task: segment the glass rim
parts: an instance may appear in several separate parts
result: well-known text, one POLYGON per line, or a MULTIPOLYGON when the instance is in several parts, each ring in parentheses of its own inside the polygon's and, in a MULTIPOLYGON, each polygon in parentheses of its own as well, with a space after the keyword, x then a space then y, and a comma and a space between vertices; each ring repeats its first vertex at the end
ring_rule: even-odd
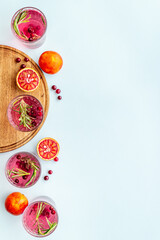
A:
POLYGON ((5 175, 9 183, 11 184, 15 187, 20 188, 24 188, 22 189, 28 188, 33 186, 37 183, 41 176, 42 172, 41 170, 42 168, 41 164, 38 158, 35 153, 31 153, 26 151, 20 151, 22 152, 18 152, 9 157, 6 163, 5 168, 5 175), (18 186, 14 184, 13 183, 13 181, 12 183, 8 177, 7 170, 6 172, 7 168, 7 165, 12 157, 19 154, 23 154, 22 153, 26 154, 24 153, 32 155, 34 157, 35 157, 38 162, 40 166, 40 174, 37 180, 38 181, 35 181, 32 185, 24 187, 26 186, 23 187, 19 186, 18 186))
POLYGON ((20 95, 19 95, 15 97, 9 102, 7 110, 7 117, 9 122, 12 127, 18 131, 23 132, 31 132, 39 128, 43 121, 44 117, 44 109, 40 101, 41 100, 39 100, 35 97, 32 95, 26 94, 22 94, 20 95), (21 98, 22 97, 31 97, 37 100, 40 104, 42 108, 43 112, 43 116, 41 121, 39 125, 32 129, 28 131, 22 131, 18 129, 17 125, 13 126, 15 125, 11 124, 10 119, 9 121, 8 111, 10 104, 16 99, 21 98))
POLYGON ((57 211, 57 208, 53 205, 55 204, 54 201, 51 199, 53 198, 51 198, 47 196, 40 196, 38 197, 37 197, 31 201, 31 204, 30 202, 26 208, 25 208, 23 213, 22 214, 22 223, 25 230, 32 236, 41 238, 46 237, 47 237, 53 233, 56 229, 58 225, 59 221, 59 215, 57 211), (39 202, 43 202, 48 204, 52 206, 52 208, 53 206, 55 210, 57 215, 57 225, 55 229, 47 235, 37 235, 33 234, 29 231, 24 223, 24 215, 28 208, 33 204, 37 203, 39 202), (43 198, 47 198, 47 199, 49 198, 49 200, 53 201, 53 203, 46 200, 43 200, 43 198), (39 199, 37 198, 42 198, 42 201, 41 199, 37 200, 39 199))
POLYGON ((26 44, 31 45, 38 42, 45 36, 47 29, 47 24, 48 26, 47 21, 47 19, 45 15, 42 11, 35 7, 24 7, 20 9, 15 12, 11 20, 11 29, 14 35, 15 37, 16 35, 16 38, 26 44), (21 11, 25 10, 26 9, 36 10, 38 11, 44 16, 46 23, 46 25, 45 30, 42 36, 36 40, 32 41, 26 41, 20 38, 18 38, 18 36, 14 30, 13 27, 14 21, 17 14, 21 11))

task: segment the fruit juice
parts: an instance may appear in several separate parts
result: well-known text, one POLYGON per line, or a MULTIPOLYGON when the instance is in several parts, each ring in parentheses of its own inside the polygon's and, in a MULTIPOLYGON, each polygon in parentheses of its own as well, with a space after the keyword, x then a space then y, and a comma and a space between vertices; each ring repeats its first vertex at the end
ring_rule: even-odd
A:
POLYGON ((9 122, 15 128, 20 131, 26 132, 34 130, 38 128, 38 127, 41 123, 43 119, 43 108, 39 100, 34 97, 30 95, 21 95, 23 96, 19 96, 12 100, 8 107, 7 113, 9 122))
POLYGON ((45 201, 36 201, 32 203, 25 209, 25 210, 23 214, 23 224, 27 232, 36 237, 44 237, 49 235, 56 229, 58 222, 58 215, 56 209, 49 203, 45 201))
POLYGON ((29 43, 31 45, 36 42, 40 40, 43 37, 45 37, 45 34, 47 26, 47 21, 45 15, 39 10, 35 8, 30 7, 26 7, 19 10, 15 13, 12 19, 11 27, 14 34, 17 38, 21 40, 25 43, 29 43))
POLYGON ((41 170, 40 164, 38 160, 35 156, 30 153, 26 152, 21 152, 14 154, 8 161, 6 165, 6 176, 10 183, 17 187, 24 188, 29 187, 35 184, 38 180, 40 176, 41 170))

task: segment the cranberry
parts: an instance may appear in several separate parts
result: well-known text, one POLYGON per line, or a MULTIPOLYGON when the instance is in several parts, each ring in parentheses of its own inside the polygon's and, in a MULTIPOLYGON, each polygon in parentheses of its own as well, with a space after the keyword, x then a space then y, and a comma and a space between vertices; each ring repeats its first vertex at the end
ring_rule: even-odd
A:
POLYGON ((60 95, 56 98, 59 100, 63 99, 62 98, 60 95))
POLYGON ((56 92, 58 94, 62 91, 59 89, 57 89, 56 92))
POLYGON ((48 174, 52 174, 53 172, 54 171, 50 170, 49 169, 48 174))
POLYGON ((49 209, 50 210, 52 211, 53 209, 54 208, 50 206, 49 209))
POLYGON ((54 90, 58 89, 57 88, 56 85, 53 85, 52 88, 54 90))
POLYGON ((42 111, 42 108, 41 107, 37 107, 38 112, 39 111, 42 111))
POLYGON ((29 60, 26 56, 24 59, 25 62, 28 62, 29 60))
POLYGON ((51 212, 51 214, 55 214, 56 213, 54 209, 52 209, 51 212))
POLYGON ((19 183, 19 180, 17 179, 15 179, 15 183, 19 183))
POLYGON ((25 63, 24 65, 23 63, 21 66, 22 69, 26 67, 25 63))
POLYGON ((45 175, 44 180, 49 180, 49 178, 50 177, 46 176, 45 175))
POLYGON ((38 112, 37 114, 38 116, 42 116, 42 112, 38 112))
POLYGON ((28 30, 29 33, 33 33, 34 32, 34 28, 33 27, 29 27, 28 30))
POLYGON ((55 161, 57 162, 59 159, 58 157, 55 157, 54 160, 55 161))
POLYGON ((21 155, 18 154, 17 157, 17 159, 21 159, 21 155))
POLYGON ((28 178, 27 174, 26 176, 25 174, 22 178, 25 180, 28 178))
POLYGON ((16 58, 16 61, 17 63, 21 61, 21 59, 20 58, 16 58))
POLYGON ((32 41, 33 41, 33 37, 31 37, 27 40, 32 41))

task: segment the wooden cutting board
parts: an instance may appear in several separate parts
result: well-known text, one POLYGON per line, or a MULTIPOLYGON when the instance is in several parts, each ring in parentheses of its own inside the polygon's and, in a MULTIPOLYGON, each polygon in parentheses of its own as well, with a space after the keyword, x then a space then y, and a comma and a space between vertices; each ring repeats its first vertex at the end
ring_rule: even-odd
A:
POLYGON ((42 72, 38 66, 29 56, 17 49, 4 45, 0 45, 0 153, 5 152, 13 150, 20 147, 32 139, 38 132, 42 126, 46 118, 48 112, 49 106, 49 92, 47 83, 45 78, 42 72), (13 98, 17 96, 23 94, 27 94, 35 96, 41 103, 44 109, 44 118, 42 123, 39 128, 33 131, 29 132, 21 132, 13 128, 10 124, 7 117, 7 109, 10 102, 13 98), (41 81, 39 87, 34 91, 30 93, 26 93, 22 91, 17 87, 16 82, 16 76, 20 68, 21 64, 25 64, 27 68, 28 66, 36 70, 39 74, 41 81), (21 63, 16 63, 15 60, 17 57, 21 58, 21 63), (23 60, 26 56, 29 60, 27 63, 23 60))

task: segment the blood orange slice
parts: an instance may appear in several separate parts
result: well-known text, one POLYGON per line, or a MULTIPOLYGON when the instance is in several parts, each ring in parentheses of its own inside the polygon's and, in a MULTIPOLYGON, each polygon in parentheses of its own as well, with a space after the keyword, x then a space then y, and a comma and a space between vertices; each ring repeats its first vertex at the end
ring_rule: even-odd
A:
POLYGON ((42 158, 44 160, 48 161, 53 159, 58 155, 59 151, 59 145, 57 141, 52 138, 48 137, 49 138, 45 138, 41 140, 40 141, 37 146, 37 152, 41 159, 42 158))
POLYGON ((40 80, 40 78, 38 74, 34 69, 30 68, 25 68, 21 70, 20 70, 17 75, 16 80, 18 87, 22 90, 26 92, 30 92, 35 90, 39 86, 40 80))

